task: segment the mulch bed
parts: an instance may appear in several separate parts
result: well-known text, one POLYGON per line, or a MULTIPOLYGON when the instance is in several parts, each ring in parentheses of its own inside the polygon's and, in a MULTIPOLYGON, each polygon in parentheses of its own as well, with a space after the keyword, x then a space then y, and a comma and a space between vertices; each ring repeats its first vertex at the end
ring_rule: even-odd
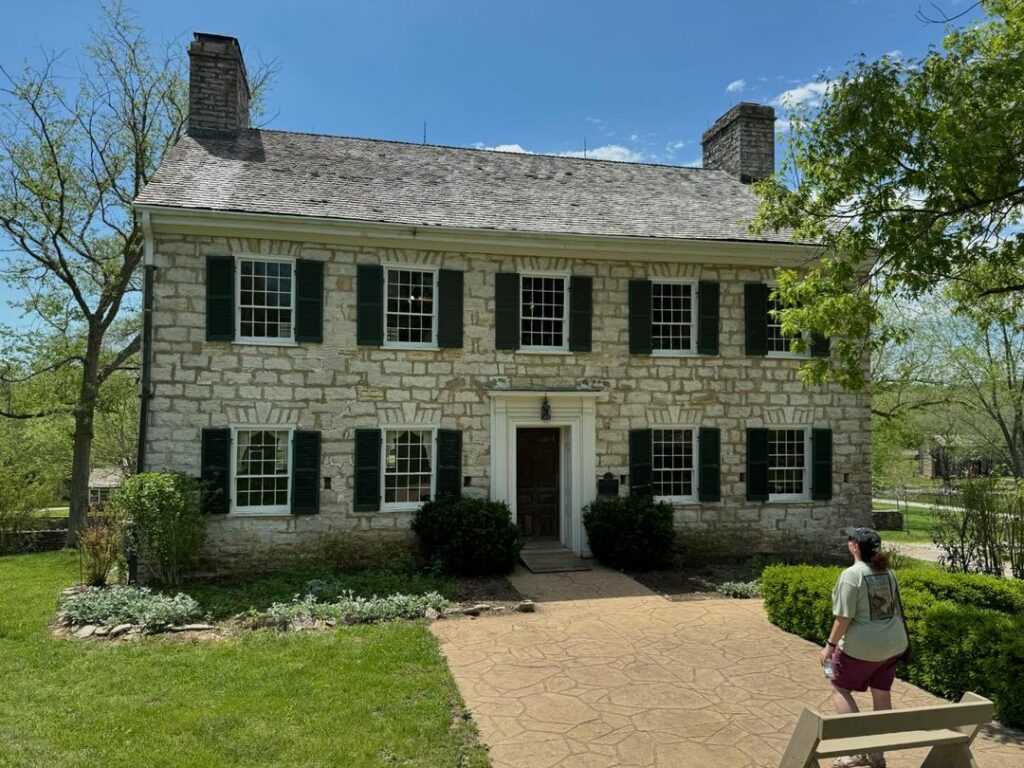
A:
POLYGON ((632 578, 657 593, 672 601, 686 601, 732 599, 716 590, 719 585, 726 582, 749 581, 753 579, 750 565, 743 563, 732 564, 727 563, 694 567, 628 573, 632 578))

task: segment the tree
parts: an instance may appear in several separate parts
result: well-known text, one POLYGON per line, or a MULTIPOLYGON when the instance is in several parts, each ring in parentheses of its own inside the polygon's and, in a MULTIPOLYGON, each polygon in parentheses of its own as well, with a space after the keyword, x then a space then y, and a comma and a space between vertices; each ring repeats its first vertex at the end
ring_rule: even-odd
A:
POLYGON ((829 84, 820 105, 794 110, 781 174, 757 184, 762 199, 753 231, 789 229, 797 239, 821 242, 820 256, 805 269, 780 272, 778 294, 784 306, 783 325, 793 335, 803 328, 833 337, 834 360, 815 359, 802 370, 805 379, 819 382, 832 378, 853 389, 865 385, 864 354, 900 336, 884 324, 875 299, 890 296, 915 299, 947 283, 961 283, 960 308, 979 296, 1024 290, 1016 275, 1024 250, 1024 101, 1024 3, 1019 0, 982 0, 985 23, 949 29, 941 47, 916 60, 885 57, 877 61, 859 60, 829 84))
MULTIPOLYGON (((74 545, 88 509, 88 480, 100 389, 138 354, 141 342, 136 322, 124 312, 136 310, 143 235, 130 205, 160 164, 165 151, 179 139, 187 118, 187 84, 184 46, 179 41, 153 46, 121 2, 101 4, 102 24, 91 37, 73 83, 61 75, 66 69, 60 56, 48 55, 40 68, 27 65, 18 75, 0 68, 6 83, 0 90, 6 100, 0 105, 0 227, 14 245, 7 262, 7 278, 23 293, 22 308, 39 322, 36 332, 21 339, 20 349, 7 350, 0 374, 5 387, 18 387, 41 375, 73 370, 76 386, 73 399, 42 410, 0 410, 7 418, 34 418, 69 410, 74 418, 69 543, 74 545), (40 344, 51 353, 45 360, 35 353, 40 344)), ((263 65, 253 78, 254 91, 261 91, 273 69, 263 65)))

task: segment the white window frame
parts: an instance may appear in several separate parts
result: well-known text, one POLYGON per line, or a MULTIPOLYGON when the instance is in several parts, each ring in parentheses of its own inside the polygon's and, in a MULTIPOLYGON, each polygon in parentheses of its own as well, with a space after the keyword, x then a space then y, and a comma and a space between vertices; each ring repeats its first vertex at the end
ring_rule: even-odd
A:
MULTIPOLYGON (((791 340, 785 336, 787 343, 787 349, 784 351, 767 350, 766 357, 798 359, 808 359, 811 355, 807 352, 794 352, 789 349, 788 345, 791 340)), ((771 315, 772 307, 771 295, 778 287, 777 283, 772 282, 766 284, 769 290, 769 294, 767 299, 766 324, 766 343, 770 344, 768 326, 775 324, 771 315)))
POLYGON ((439 268, 396 263, 384 263, 382 267, 384 271, 383 292, 383 347, 397 349, 437 349, 439 306, 439 268), (388 341, 388 274, 389 270, 429 273, 433 275, 433 283, 432 330, 430 342, 410 342, 388 341))
POLYGON ((692 434, 691 440, 693 461, 692 495, 685 495, 655 496, 655 500, 676 504, 696 503, 699 499, 699 428, 694 425, 660 425, 651 429, 651 462, 652 484, 653 488, 655 471, 654 460, 655 456, 654 449, 654 432, 659 431, 691 430, 692 434))
MULTIPOLYGON (((765 428, 770 431, 802 431, 804 436, 804 458, 802 492, 795 494, 773 494, 769 492, 768 502, 783 502, 806 501, 810 500, 810 487, 812 464, 812 457, 811 452, 812 448, 811 441, 812 430, 804 425, 773 425, 765 428)), ((770 485, 770 474, 772 470, 770 448, 768 469, 770 485)), ((769 433, 769 447, 771 442, 769 433)))
POLYGON ((698 309, 699 295, 699 288, 698 281, 685 278, 659 278, 650 280, 651 286, 651 330, 652 356, 661 357, 688 357, 697 355, 697 344, 699 313, 698 309), (690 323, 692 328, 690 348, 682 350, 654 349, 654 284, 687 285, 691 286, 691 316, 690 323))
POLYGON ((426 502, 386 502, 386 495, 388 433, 408 431, 425 432, 430 434, 429 442, 430 458, 430 490, 429 497, 433 499, 436 492, 436 476, 437 472, 436 461, 437 426, 417 424, 405 425, 381 425, 380 489, 381 511, 388 512, 416 511, 426 502))
POLYGON ((274 346, 297 346, 295 339, 296 316, 297 312, 296 301, 296 259, 292 257, 260 255, 252 254, 235 254, 234 304, 235 343, 274 346), (244 261, 285 264, 291 265, 291 332, 289 337, 260 337, 242 336, 241 331, 242 326, 241 315, 241 264, 244 261))
POLYGON ((231 427, 231 445, 229 475, 231 501, 230 514, 255 516, 270 515, 291 515, 291 505, 293 477, 293 460, 294 456, 293 443, 295 426, 276 424, 268 425, 237 425, 231 427), (255 432, 266 431, 287 433, 287 478, 288 482, 287 501, 285 505, 263 506, 250 506, 242 507, 238 505, 237 477, 238 455, 239 444, 238 433, 243 432, 255 432))
POLYGON ((519 273, 519 324, 517 330, 518 338, 520 345, 518 351, 532 353, 550 353, 565 354, 569 353, 570 315, 570 290, 571 274, 567 272, 535 271, 519 273), (550 346, 526 345, 522 344, 523 334, 524 278, 554 278, 563 280, 563 340, 561 346, 550 346))

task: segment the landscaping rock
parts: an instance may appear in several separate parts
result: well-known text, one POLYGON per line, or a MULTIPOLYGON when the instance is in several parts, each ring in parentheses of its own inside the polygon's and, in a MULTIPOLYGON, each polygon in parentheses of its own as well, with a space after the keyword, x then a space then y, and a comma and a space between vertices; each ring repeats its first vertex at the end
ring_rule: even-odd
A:
POLYGON ((468 607, 462 610, 462 614, 468 616, 475 617, 480 615, 480 609, 475 606, 471 606, 473 607, 468 607))
POLYGON ((435 609, 431 607, 427 607, 424 613, 424 616, 427 620, 434 621, 440 618, 441 614, 435 609))
POLYGON ((473 607, 480 612, 487 611, 491 609, 491 605, 484 603, 478 603, 473 607))
POLYGON ((530 613, 535 613, 535 605, 533 601, 529 599, 525 599, 518 604, 516 608, 517 612, 530 613))
POLYGON ((119 624, 111 629, 107 635, 111 638, 115 638, 127 632, 133 628, 131 624, 119 624))
POLYGON ((191 624, 185 625, 180 628, 184 631, 206 631, 215 629, 214 625, 203 623, 197 623, 195 624, 191 624))
POLYGON ((103 626, 96 628, 94 635, 100 637, 108 635, 110 628, 103 626))
POLYGON ((96 630, 96 626, 92 625, 85 625, 77 630, 74 634, 75 637, 79 639, 85 639, 90 637, 94 634, 96 630))

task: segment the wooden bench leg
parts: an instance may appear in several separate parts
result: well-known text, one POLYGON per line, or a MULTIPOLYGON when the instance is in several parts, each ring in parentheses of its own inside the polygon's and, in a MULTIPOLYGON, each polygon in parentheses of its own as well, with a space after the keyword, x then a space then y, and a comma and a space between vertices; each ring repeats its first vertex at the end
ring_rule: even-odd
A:
POLYGON ((780 768, 809 768, 816 767, 815 750, 819 742, 819 736, 820 716, 808 709, 804 709, 798 721, 786 750, 779 764, 780 768))
POLYGON ((932 748, 927 758, 922 764, 922 768, 978 768, 978 764, 975 759, 969 745, 965 744, 937 746, 932 748))

